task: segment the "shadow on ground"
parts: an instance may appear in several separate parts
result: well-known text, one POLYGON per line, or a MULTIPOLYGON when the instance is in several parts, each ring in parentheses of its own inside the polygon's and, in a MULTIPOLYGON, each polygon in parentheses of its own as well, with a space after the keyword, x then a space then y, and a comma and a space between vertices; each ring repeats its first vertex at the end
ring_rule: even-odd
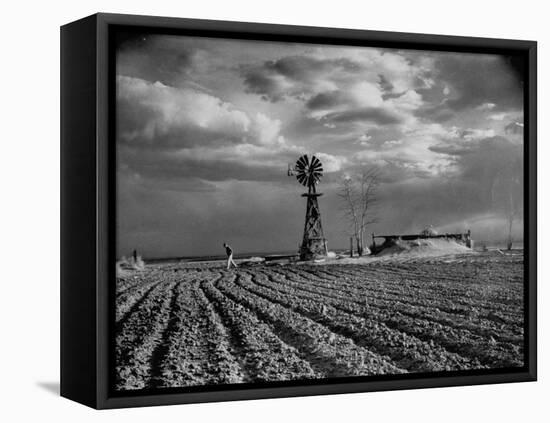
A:
POLYGON ((57 381, 53 382, 37 382, 36 385, 46 391, 54 395, 59 396, 60 394, 60 383, 57 381))

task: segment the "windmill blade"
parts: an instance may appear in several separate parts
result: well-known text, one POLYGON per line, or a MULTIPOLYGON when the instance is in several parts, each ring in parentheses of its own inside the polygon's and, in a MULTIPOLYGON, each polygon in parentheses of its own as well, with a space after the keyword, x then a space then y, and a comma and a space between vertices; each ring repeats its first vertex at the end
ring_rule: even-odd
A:
POLYGON ((314 171, 323 171, 322 162, 316 157, 314 155, 311 164, 311 169, 314 171))
POLYGON ((297 162, 297 166, 303 169, 307 168, 308 164, 308 160, 307 155, 304 155, 300 157, 297 162))

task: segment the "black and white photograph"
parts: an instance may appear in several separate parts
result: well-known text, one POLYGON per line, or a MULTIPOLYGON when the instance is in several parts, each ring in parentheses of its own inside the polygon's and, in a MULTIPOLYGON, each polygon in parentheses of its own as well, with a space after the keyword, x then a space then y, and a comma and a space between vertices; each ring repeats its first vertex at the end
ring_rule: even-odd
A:
POLYGON ((177 388, 198 389, 248 384, 320 383, 332 380, 364 380, 389 376, 470 374, 525 367, 524 166, 525 63, 522 57, 511 55, 236 39, 120 30, 115 33, 116 254, 113 345, 113 390, 123 393, 177 388))

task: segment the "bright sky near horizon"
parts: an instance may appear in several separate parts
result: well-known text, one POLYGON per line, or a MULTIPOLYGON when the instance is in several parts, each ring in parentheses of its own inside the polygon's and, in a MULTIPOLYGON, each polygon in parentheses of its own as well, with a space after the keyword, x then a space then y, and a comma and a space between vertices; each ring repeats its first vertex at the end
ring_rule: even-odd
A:
POLYGON ((507 234, 507 215, 512 200, 516 213, 513 232, 516 239, 522 240, 523 79, 521 65, 515 58, 492 55, 218 39, 169 35, 132 34, 121 37, 117 50, 117 255, 129 255, 134 248, 146 257, 192 256, 223 253, 222 243, 227 240, 237 252, 262 252, 296 250, 301 239, 305 214, 304 188, 286 174, 287 166, 304 153, 318 155, 326 170, 318 190, 324 193, 320 200, 323 224, 330 248, 347 247, 349 236, 337 192, 339 179, 376 166, 381 172, 378 211, 379 221, 368 232, 415 233, 431 224, 442 233, 472 229, 474 239, 503 241, 507 234))

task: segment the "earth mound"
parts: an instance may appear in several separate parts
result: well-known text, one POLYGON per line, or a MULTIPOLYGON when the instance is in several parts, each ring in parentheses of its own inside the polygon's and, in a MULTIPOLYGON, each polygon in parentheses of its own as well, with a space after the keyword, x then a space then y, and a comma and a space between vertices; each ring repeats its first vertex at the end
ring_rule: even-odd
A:
POLYGON ((431 256, 453 254, 461 254, 468 253, 473 251, 465 245, 452 239, 437 238, 439 239, 420 239, 409 241, 397 240, 386 243, 376 255, 377 257, 399 255, 404 254, 418 256, 431 256))

